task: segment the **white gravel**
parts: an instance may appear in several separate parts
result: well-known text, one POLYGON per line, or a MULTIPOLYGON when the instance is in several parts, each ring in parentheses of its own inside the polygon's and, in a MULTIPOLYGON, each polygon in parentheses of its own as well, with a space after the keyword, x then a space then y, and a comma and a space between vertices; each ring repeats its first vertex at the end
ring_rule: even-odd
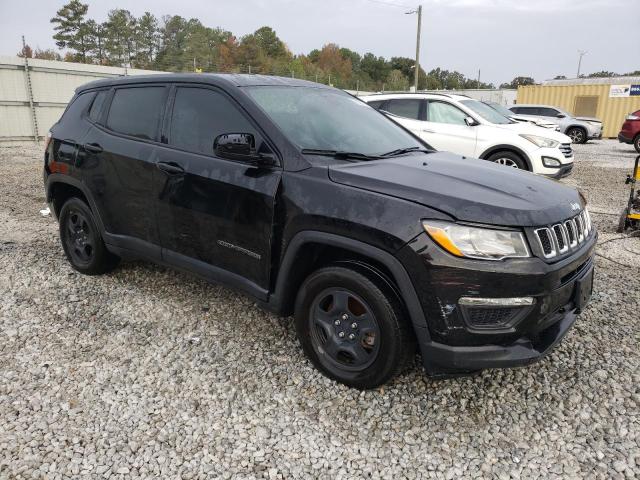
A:
POLYGON ((39 215, 45 207, 41 175, 41 146, 0 147, 0 387, 0 478, 363 478, 635 478, 640 476, 640 371, 639 349, 640 271, 639 238, 614 234, 616 216, 626 199, 625 175, 630 172, 634 149, 610 140, 576 146, 577 167, 569 180, 587 195, 601 238, 593 300, 560 347, 541 362, 527 368, 486 372, 476 377, 434 381, 425 377, 418 363, 393 383, 376 391, 359 393, 325 379, 304 359, 289 322, 261 311, 247 297, 170 270, 145 263, 124 264, 107 277, 85 277, 69 268, 57 238, 57 226, 52 217, 39 215))

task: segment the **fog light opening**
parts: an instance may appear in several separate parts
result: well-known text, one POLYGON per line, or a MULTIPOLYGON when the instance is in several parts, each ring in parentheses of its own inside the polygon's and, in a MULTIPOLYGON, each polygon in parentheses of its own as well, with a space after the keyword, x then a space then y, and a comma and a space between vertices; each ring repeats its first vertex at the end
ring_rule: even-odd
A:
POLYGON ((459 302, 458 300, 459 305, 468 306, 487 306, 506 307, 529 306, 535 304, 535 299, 532 297, 523 297, 501 298, 492 298, 470 297, 460 297, 459 302))
POLYGON ((557 159, 550 157, 543 156, 542 159, 543 165, 548 168, 558 168, 561 166, 561 162, 557 159))

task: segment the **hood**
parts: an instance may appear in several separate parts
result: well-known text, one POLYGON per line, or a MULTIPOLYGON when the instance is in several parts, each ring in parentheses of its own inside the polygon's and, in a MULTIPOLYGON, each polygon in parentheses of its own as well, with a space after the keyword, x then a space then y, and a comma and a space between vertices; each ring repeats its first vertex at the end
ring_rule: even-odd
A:
POLYGON ((578 120, 583 121, 589 121, 602 123, 603 122, 599 119, 594 117, 585 117, 579 116, 581 117, 574 117, 578 120))
POLYGON ((571 143, 571 139, 563 133, 558 132, 553 129, 543 127, 533 123, 521 122, 515 122, 517 123, 493 125, 497 127, 513 131, 519 134, 524 134, 535 135, 551 139, 561 143, 571 143))
POLYGON ((580 194, 574 189, 557 182, 523 171, 476 159, 466 158, 446 152, 436 152, 428 154, 416 154, 390 159, 343 165, 333 165, 329 167, 329 177, 334 182, 408 200, 443 212, 459 220, 468 222, 517 227, 548 225, 575 216, 583 205, 580 194))

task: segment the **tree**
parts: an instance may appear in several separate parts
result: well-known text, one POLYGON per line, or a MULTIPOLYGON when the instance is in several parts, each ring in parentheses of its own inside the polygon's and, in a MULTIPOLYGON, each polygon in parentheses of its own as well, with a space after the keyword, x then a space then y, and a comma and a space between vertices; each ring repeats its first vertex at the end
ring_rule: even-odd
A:
POLYGON ((614 72, 606 71, 602 70, 604 71, 595 72, 588 75, 587 74, 587 78, 600 78, 615 77, 620 76, 620 75, 614 72))
POLYGON ((409 81, 407 77, 398 69, 393 69, 389 74, 386 80, 385 85, 386 90, 405 90, 409 85, 409 81))
POLYGON ((558 75, 553 78, 555 80, 563 80, 567 78, 565 75, 558 75))
POLYGON ((382 57, 377 57, 372 53, 366 53, 361 60, 360 65, 361 70, 366 73, 376 82, 381 83, 386 79, 391 70, 391 67, 387 61, 382 57))
POLYGON ((267 26, 263 26, 254 32, 253 35, 259 47, 266 56, 274 58, 289 57, 291 56, 283 42, 278 37, 275 31, 271 28, 267 26))
POLYGON ((505 83, 501 84, 499 88, 504 89, 517 89, 518 86, 531 85, 535 84, 535 80, 531 77, 518 76, 513 79, 510 83, 505 83))
POLYGON ((89 49, 88 38, 91 33, 90 29, 85 19, 88 9, 88 4, 82 4, 79 0, 72 0, 57 11, 56 16, 49 21, 55 25, 54 29, 56 32, 53 37, 56 41, 56 45, 60 48, 68 48, 75 52, 74 56, 76 60, 80 60, 84 63, 87 63, 89 49))
POLYGON ((39 59, 59 61, 62 61, 62 57, 59 53, 52 49, 41 50, 37 47, 34 53, 34 58, 39 59))
POLYGON ((128 10, 120 9, 114 9, 109 12, 107 21, 104 25, 105 41, 105 50, 110 64, 120 66, 134 66, 132 61, 136 56, 136 30, 137 20, 128 10))
POLYGON ((18 58, 19 57, 24 58, 33 58, 33 52, 31 47, 27 44, 17 53, 18 58))
POLYGON ((137 27, 135 31, 135 41, 137 49, 136 56, 136 64, 142 68, 151 68, 159 47, 159 26, 156 17, 149 12, 145 12, 137 21, 137 27))

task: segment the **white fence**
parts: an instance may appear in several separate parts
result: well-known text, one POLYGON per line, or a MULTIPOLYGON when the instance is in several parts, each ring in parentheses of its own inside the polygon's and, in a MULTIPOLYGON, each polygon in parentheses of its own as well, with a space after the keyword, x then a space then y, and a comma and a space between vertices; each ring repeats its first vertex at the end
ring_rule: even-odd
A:
POLYGON ((17 141, 42 138, 53 124, 58 120, 77 87, 90 81, 102 78, 128 75, 162 73, 153 71, 91 65, 76 63, 0 56, 0 141, 17 141))

